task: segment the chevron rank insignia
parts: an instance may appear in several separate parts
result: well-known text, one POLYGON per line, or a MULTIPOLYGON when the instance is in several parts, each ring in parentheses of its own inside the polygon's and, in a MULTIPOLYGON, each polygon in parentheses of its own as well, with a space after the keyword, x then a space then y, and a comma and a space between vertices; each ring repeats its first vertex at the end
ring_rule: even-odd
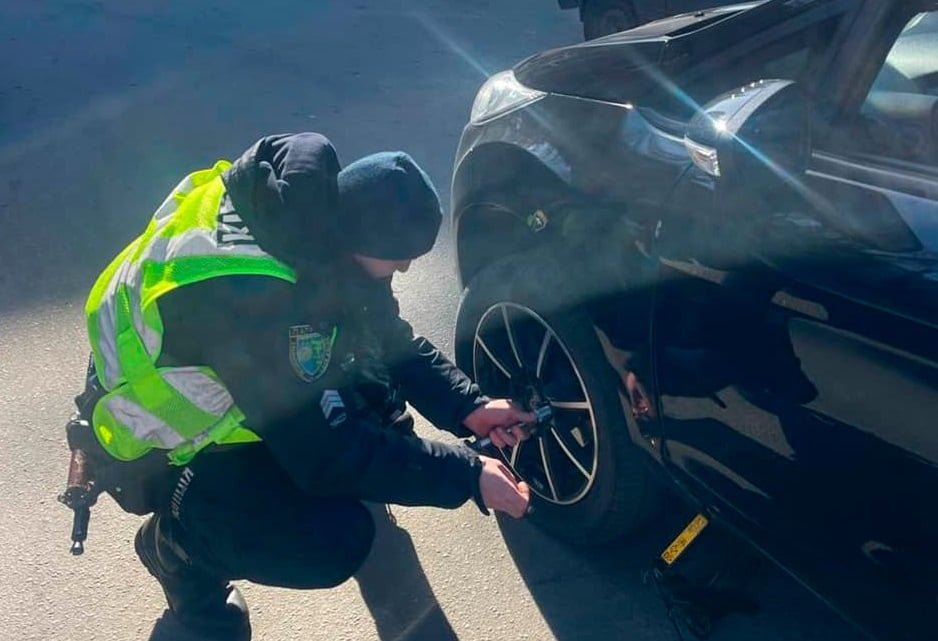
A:
POLYGON ((313 382, 322 376, 328 368, 331 358, 333 345, 337 334, 337 326, 332 329, 331 334, 325 335, 317 331, 311 325, 298 325, 289 327, 289 346, 291 366, 298 377, 306 382, 313 382))
POLYGON ((336 427, 342 424, 346 419, 345 405, 339 393, 335 390, 330 389, 323 392, 320 403, 323 414, 326 420, 332 427, 336 427))

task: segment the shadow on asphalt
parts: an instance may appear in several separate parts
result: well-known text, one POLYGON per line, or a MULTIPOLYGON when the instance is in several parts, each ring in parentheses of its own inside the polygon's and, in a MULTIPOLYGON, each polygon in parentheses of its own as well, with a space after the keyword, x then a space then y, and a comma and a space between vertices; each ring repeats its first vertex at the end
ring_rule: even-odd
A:
POLYGON ((396 525, 384 505, 366 504, 374 519, 376 532, 371 554, 355 576, 362 596, 374 620, 379 638, 383 641, 457 641, 457 637, 438 602, 421 565, 409 533, 396 525))
MULTIPOLYGON (((653 561, 694 515, 676 499, 669 498, 667 512, 622 540, 596 547, 579 547, 557 541, 528 522, 499 517, 499 525, 511 555, 525 583, 557 641, 607 641, 611 639, 669 641, 681 639, 667 615, 666 607, 652 585, 644 583, 644 575, 652 566, 653 561)), ((755 553, 744 543, 724 532, 714 532, 709 543, 696 543, 698 550, 718 549, 729 559, 753 556, 744 588, 761 608, 756 615, 733 614, 717 622, 710 640, 731 641, 758 639, 762 641, 820 640, 859 641, 863 637, 808 594, 806 590, 755 553)), ((696 572, 702 567, 711 568, 711 561, 695 557, 693 545, 683 558, 696 572)), ((690 641, 696 638, 684 629, 683 639, 690 641)))

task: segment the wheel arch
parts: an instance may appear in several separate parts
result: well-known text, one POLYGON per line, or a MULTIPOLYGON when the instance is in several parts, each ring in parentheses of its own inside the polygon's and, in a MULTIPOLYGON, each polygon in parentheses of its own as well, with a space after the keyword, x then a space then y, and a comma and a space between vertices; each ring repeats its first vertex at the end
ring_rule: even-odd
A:
POLYGON ((501 258, 549 242, 559 242, 557 224, 561 219, 561 210, 572 202, 584 200, 568 182, 569 169, 560 159, 559 155, 540 148, 538 155, 515 145, 499 142, 477 146, 463 157, 454 172, 451 208, 458 277, 463 286, 483 268, 501 258), (539 217, 534 217, 538 211, 543 214, 539 217))

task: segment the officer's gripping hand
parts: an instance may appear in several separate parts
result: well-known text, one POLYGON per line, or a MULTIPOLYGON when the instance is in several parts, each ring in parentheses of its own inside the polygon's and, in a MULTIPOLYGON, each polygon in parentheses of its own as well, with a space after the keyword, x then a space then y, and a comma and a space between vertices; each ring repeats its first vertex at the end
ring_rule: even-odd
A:
POLYGON ((521 518, 526 514, 530 500, 530 489, 524 481, 517 481, 510 469, 500 460, 484 456, 480 456, 483 466, 479 481, 480 492, 484 503, 490 509, 503 512, 515 518, 521 518))
POLYGON ((489 437, 494 445, 499 448, 513 447, 519 442, 528 438, 528 432, 524 429, 519 429, 520 425, 533 424, 537 418, 533 413, 525 411, 513 401, 506 399, 494 399, 476 409, 465 418, 463 424, 479 438, 489 437))

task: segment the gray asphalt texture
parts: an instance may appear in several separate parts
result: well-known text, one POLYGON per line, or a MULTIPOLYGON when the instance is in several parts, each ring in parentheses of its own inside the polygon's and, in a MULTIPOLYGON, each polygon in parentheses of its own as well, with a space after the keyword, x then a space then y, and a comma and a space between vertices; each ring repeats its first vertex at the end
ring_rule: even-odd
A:
MULTIPOLYGON (((374 150, 405 149, 427 168, 446 201, 453 155, 473 97, 484 77, 535 51, 578 41, 581 29, 575 13, 559 11, 554 0, 397 0, 240 2, 156 0, 122 2, 5 0, 0 10, 0 641, 144 640, 163 606, 160 590, 134 558, 131 539, 141 519, 121 513, 108 498, 95 508, 86 554, 78 559, 68 556, 69 512, 54 500, 65 480, 67 454, 62 427, 80 384, 87 353, 82 310, 85 295, 99 269, 140 230, 154 208, 185 173, 237 154, 263 134, 316 129, 334 140, 344 164, 374 150)), ((427 640, 676 640, 659 599, 640 580, 652 557, 680 527, 681 508, 668 501, 665 519, 635 536, 602 549, 580 550, 554 542, 526 523, 483 518, 471 504, 455 511, 395 508, 398 525, 381 518, 375 552, 359 577, 334 590, 302 593, 244 584, 258 640, 427 640)), ((719 626, 716 640, 854 639, 856 634, 783 573, 769 567, 759 571, 752 590, 764 608, 757 616, 731 618, 719 626)), ((405 314, 417 328, 449 351, 458 295, 447 229, 436 248, 396 284, 405 314)))

